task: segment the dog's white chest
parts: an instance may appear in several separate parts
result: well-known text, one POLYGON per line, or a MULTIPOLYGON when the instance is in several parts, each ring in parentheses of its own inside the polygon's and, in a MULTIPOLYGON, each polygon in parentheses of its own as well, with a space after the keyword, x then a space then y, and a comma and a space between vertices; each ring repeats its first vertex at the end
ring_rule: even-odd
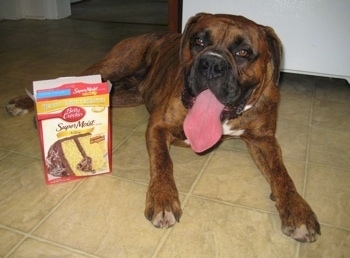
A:
MULTIPOLYGON (((244 132, 244 130, 242 129, 231 129, 231 128, 228 123, 229 120, 227 120, 223 122, 222 127, 223 131, 223 135, 229 136, 240 137, 244 132)), ((246 105, 244 109, 244 111, 246 111, 252 107, 252 105, 246 105)))
POLYGON ((226 121, 222 124, 223 134, 224 135, 238 137, 242 135, 244 132, 244 130, 242 129, 236 129, 232 130, 228 123, 228 121, 226 121))

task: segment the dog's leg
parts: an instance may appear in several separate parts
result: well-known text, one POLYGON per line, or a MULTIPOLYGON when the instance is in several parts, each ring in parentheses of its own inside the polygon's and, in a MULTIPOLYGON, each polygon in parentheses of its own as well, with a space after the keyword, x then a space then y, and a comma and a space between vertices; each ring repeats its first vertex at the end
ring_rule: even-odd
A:
POLYGON ((126 39, 118 43, 108 54, 104 59, 85 70, 81 75, 101 74, 103 80, 105 81, 110 80, 113 84, 113 89, 111 93, 111 106, 116 107, 128 107, 143 104, 143 90, 147 87, 145 79, 159 58, 159 53, 163 51, 164 46, 169 46, 171 41, 177 43, 181 34, 163 32, 165 33, 154 33, 141 35, 126 39))
POLYGON ((182 213, 179 200, 178 194, 173 175, 173 165, 169 153, 169 147, 172 140, 172 136, 169 130, 164 126, 159 125, 159 123, 152 123, 152 116, 150 119, 148 128, 146 134, 146 140, 150 163, 150 180, 146 200, 145 217, 150 220, 155 227, 165 228, 173 226, 180 218, 182 213))
POLYGON ((27 95, 21 95, 23 96, 18 96, 14 98, 9 101, 6 107, 7 111, 13 116, 24 115, 34 110, 34 103, 32 99, 27 95))
POLYGON ((104 81, 110 80, 113 84, 113 87, 111 93, 111 106, 116 107, 128 107, 143 104, 143 100, 138 88, 141 82, 145 77, 151 67, 153 60, 153 55, 149 54, 149 49, 155 42, 155 40, 147 34, 127 39, 120 42, 112 49, 104 59, 96 63, 84 71, 81 75, 87 75, 100 74, 104 81))
POLYGON ((247 136, 243 138, 247 142, 248 149, 258 167, 269 183, 272 191, 272 197, 276 202, 276 206, 280 216, 282 224, 282 232, 300 242, 314 242, 317 238, 317 234, 320 234, 320 224, 318 223, 316 215, 308 204, 299 194, 283 163, 281 151, 275 136, 251 137, 247 136))

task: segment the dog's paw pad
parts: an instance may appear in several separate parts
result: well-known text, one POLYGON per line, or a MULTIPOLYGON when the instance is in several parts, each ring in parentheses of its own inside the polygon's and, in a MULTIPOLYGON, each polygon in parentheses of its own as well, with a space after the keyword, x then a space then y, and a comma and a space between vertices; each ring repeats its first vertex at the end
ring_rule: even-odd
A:
POLYGON ((173 213, 168 211, 161 211, 163 212, 159 212, 152 220, 152 224, 156 227, 161 228, 167 228, 171 227, 178 221, 175 217, 173 213))
POLYGON ((9 113, 13 116, 25 115, 26 114, 29 112, 28 109, 23 109, 19 107, 16 106, 16 104, 8 104, 6 107, 6 108, 8 112, 9 113))
POLYGON ((306 242, 310 243, 316 241, 317 239, 317 235, 321 233, 316 231, 318 230, 308 229, 305 224, 302 224, 301 226, 294 229, 290 227, 286 227, 283 229, 283 233, 291 237, 297 241, 300 242, 306 242))

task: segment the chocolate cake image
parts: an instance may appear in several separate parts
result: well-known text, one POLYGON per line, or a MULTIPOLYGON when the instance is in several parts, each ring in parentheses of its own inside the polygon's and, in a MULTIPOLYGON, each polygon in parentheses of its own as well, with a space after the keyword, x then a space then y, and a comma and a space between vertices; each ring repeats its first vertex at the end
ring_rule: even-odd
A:
POLYGON ((101 136, 96 137, 91 135, 90 133, 86 133, 60 139, 53 143, 49 149, 45 161, 47 168, 49 174, 56 177, 79 176, 84 176, 95 173, 98 170, 104 167, 106 161, 104 157, 104 152, 98 143, 102 140, 101 136))

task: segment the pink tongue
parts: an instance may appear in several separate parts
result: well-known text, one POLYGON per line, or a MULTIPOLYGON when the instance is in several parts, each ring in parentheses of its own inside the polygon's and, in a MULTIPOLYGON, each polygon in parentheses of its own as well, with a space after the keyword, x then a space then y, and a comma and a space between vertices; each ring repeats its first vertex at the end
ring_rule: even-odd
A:
POLYGON ((202 152, 208 149, 218 142, 222 135, 222 127, 220 119, 220 115, 223 109, 224 109, 224 105, 219 102, 211 91, 209 89, 204 91, 198 95, 193 106, 190 110, 184 122, 184 131, 187 138, 191 146, 192 150, 198 153, 202 152))

